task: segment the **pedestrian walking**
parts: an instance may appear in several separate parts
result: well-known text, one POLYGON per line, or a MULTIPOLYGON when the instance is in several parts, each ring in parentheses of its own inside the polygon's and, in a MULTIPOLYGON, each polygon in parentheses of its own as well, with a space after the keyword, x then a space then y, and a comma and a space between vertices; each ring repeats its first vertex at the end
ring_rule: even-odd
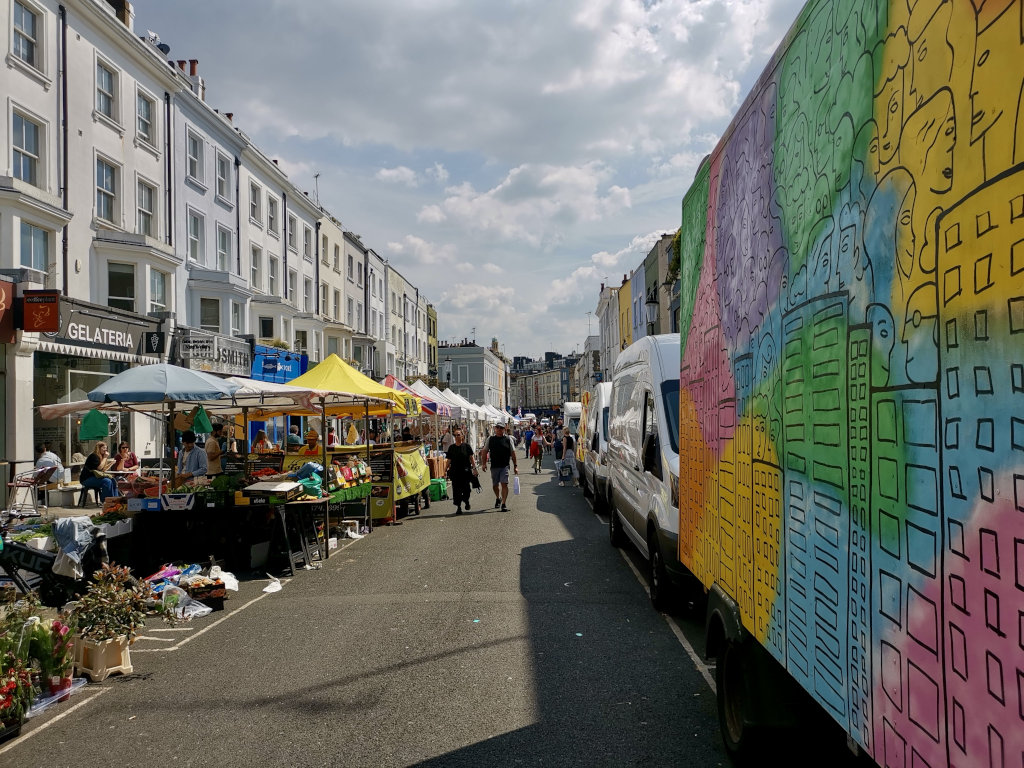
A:
POLYGON ((558 433, 554 433, 551 442, 554 464, 555 473, 561 484, 561 474, 560 470, 562 462, 562 457, 564 450, 563 442, 560 435, 558 433))
POLYGON ((449 463, 447 473, 452 485, 453 500, 456 506, 456 515, 461 515, 464 503, 466 511, 470 510, 470 499, 472 479, 476 472, 476 465, 474 452, 471 446, 465 442, 464 435, 461 429, 456 429, 454 433, 454 443, 447 449, 446 454, 449 463))
MULTIPOLYGON (((579 483, 578 476, 578 468, 576 463, 575 450, 575 439, 568 429, 564 429, 562 435, 562 442, 563 448, 562 452, 561 465, 562 468, 569 467, 573 478, 572 482, 574 487, 578 487, 579 483)), ((559 485, 564 487, 564 475, 560 470, 560 480, 559 485)))
POLYGON ((550 428, 544 430, 544 447, 545 453, 549 453, 553 451, 553 436, 552 432, 550 428))
POLYGON ((495 426, 495 434, 490 437, 483 452, 482 461, 482 467, 486 472, 489 457, 491 462, 491 473, 492 485, 495 495, 495 502, 494 507, 504 511, 508 511, 507 503, 509 476, 509 462, 513 462, 515 475, 519 475, 517 457, 511 441, 505 434, 505 425, 498 422, 495 426))
POLYGON ((525 446, 525 451, 524 455, 528 457, 532 455, 531 450, 531 446, 535 433, 533 429, 533 425, 529 424, 523 433, 523 437, 525 446))
POLYGON ((529 454, 533 461, 533 469, 535 474, 539 474, 541 470, 542 459, 543 455, 543 441, 539 439, 535 439, 530 443, 529 454))

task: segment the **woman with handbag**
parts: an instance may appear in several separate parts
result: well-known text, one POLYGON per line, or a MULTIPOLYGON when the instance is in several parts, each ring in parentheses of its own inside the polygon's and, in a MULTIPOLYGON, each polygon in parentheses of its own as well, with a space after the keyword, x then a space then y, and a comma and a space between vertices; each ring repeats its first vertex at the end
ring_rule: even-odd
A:
POLYGON ((463 503, 466 510, 470 510, 470 496, 473 479, 476 474, 476 465, 474 451, 464 440, 463 432, 457 429, 454 433, 455 443, 448 448, 446 455, 449 463, 447 473, 452 485, 452 495, 456 508, 455 515, 461 515, 463 503))

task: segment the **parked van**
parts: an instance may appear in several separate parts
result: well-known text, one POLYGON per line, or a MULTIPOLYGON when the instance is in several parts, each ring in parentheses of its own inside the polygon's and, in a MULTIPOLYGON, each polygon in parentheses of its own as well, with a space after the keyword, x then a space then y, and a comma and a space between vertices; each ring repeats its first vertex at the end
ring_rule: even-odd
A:
POLYGON ((679 372, 680 334, 665 334, 641 338, 621 352, 615 365, 612 383, 609 440, 607 457, 610 500, 609 531, 612 544, 618 546, 628 537, 648 560, 650 597, 656 608, 665 609, 672 582, 682 582, 686 576, 678 558, 679 517, 677 500, 678 496, 679 372))
POLYGON ((591 494, 596 511, 607 511, 611 505, 608 493, 608 469, 606 461, 609 435, 612 384, 607 382, 598 383, 585 410, 585 442, 581 442, 582 458, 580 475, 585 495, 591 494))
POLYGON ((575 436, 579 435, 579 427, 582 414, 582 402, 567 402, 563 403, 562 410, 563 426, 568 429, 571 434, 575 436))

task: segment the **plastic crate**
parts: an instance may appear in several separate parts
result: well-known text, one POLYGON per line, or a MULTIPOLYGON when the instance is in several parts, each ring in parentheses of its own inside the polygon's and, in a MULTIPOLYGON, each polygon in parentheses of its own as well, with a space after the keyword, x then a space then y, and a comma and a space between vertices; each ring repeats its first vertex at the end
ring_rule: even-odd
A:
POLYGON ((447 481, 442 478, 430 480, 429 495, 430 501, 438 501, 444 498, 447 498, 447 481))

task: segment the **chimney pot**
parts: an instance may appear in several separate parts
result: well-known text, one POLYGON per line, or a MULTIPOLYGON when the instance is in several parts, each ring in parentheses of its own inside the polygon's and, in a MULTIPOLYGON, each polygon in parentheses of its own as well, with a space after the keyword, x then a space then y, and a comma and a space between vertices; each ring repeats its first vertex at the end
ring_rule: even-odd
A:
POLYGON ((190 76, 196 76, 197 74, 198 63, 200 63, 195 59, 191 59, 189 62, 189 72, 190 76))
POLYGON ((224 114, 226 118, 227 118, 229 122, 233 122, 233 113, 231 112, 225 112, 224 114))
POLYGON ((177 60, 177 65, 179 69, 183 72, 185 72, 186 64, 187 64, 186 60, 177 60))

